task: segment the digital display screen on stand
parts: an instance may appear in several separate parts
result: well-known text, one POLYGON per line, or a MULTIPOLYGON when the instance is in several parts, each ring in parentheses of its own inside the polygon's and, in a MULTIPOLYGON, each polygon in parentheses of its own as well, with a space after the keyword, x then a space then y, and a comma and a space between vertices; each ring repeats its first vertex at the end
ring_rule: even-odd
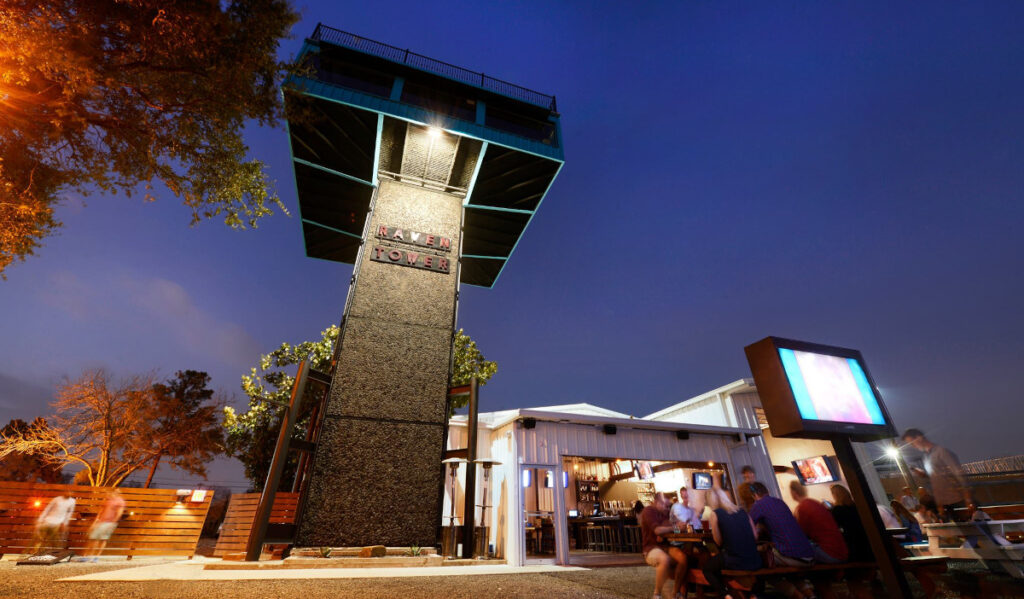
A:
POLYGON ((769 337, 745 348, 761 401, 773 435, 777 437, 790 436, 827 439, 839 433, 854 440, 870 440, 895 434, 891 422, 859 351, 773 337, 769 337))

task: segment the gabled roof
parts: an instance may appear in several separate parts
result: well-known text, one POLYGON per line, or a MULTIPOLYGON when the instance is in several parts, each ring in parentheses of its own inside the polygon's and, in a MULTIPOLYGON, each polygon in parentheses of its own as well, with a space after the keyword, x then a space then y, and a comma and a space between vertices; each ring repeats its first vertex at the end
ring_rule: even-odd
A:
POLYGON ((750 392, 757 392, 753 379, 744 378, 705 393, 685 400, 643 417, 644 419, 653 420, 663 420, 670 417, 683 408, 691 404, 695 404, 718 395, 729 395, 737 393, 750 392))
MULTIPOLYGON (((740 427, 730 427, 676 422, 633 417, 587 404, 572 404, 564 406, 554 406, 535 408, 506 410, 479 414, 479 424, 489 429, 497 429, 513 421, 530 418, 539 421, 588 425, 613 425, 624 428, 670 431, 685 431, 709 434, 760 434, 759 430, 740 427), (577 411, 565 411, 569 409, 577 411)), ((465 426, 467 422, 467 415, 456 415, 450 419, 449 426, 465 426)))
POLYGON ((564 414, 574 414, 609 417, 614 418, 632 418, 631 415, 611 410, 587 403, 576 403, 563 405, 527 408, 528 410, 535 411, 556 412, 564 414))

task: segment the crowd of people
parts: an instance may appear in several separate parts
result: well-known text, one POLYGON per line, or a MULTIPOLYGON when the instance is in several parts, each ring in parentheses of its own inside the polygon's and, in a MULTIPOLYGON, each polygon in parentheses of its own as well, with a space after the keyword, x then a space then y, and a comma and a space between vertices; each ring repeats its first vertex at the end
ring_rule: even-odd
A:
MULTIPOLYGON (((750 466, 742 468, 743 482, 735 490, 739 505, 734 504, 716 476, 712 489, 705 491, 680 489, 674 504, 664 493, 657 493, 654 502, 640 513, 644 555, 647 563, 656 569, 654 599, 661 599, 661 590, 669 578, 674 578, 673 593, 676 598, 684 597, 682 590, 689 567, 699 567, 710 585, 724 598, 732 599, 721 575, 722 570, 755 570, 780 566, 798 567, 825 564, 875 561, 866 530, 850 492, 843 484, 833 484, 830 488, 831 502, 823 502, 808 496, 807 487, 798 480, 792 481, 788 490, 795 506, 792 510, 782 499, 772 496, 750 466), (698 530, 706 526, 714 543, 672 543, 665 536, 684 530, 698 530)), ((879 515, 886 528, 905 529, 904 542, 923 542, 922 524, 950 520, 960 515, 984 518, 984 513, 975 508, 955 454, 929 441, 918 429, 910 429, 902 436, 905 442, 922 452, 924 469, 914 472, 928 481, 931 492, 922 487, 915 494, 908 486, 888 505, 878 504, 879 515)), ((814 589, 804 580, 789 581, 783 577, 772 581, 775 588, 793 599, 814 597, 814 589)), ((868 582, 854 578, 847 581, 855 593, 868 582)))

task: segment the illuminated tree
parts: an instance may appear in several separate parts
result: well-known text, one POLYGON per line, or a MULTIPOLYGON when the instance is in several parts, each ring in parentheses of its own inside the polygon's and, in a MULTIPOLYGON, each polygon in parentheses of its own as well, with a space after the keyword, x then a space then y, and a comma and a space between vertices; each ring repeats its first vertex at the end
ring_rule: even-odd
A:
POLYGON ((287 65, 277 60, 278 46, 298 17, 286 0, 5 0, 0 6, 0 274, 15 259, 25 259, 59 225, 52 212, 62 192, 144 193, 151 200, 159 184, 190 208, 193 223, 219 215, 231 227, 253 226, 275 206, 285 209, 269 186, 263 163, 250 159, 241 133, 247 122, 274 126, 283 114, 278 85, 287 65))
POLYGON ((152 431, 151 421, 154 392, 152 382, 146 377, 131 377, 115 384, 104 370, 87 371, 79 379, 67 381, 58 387, 56 398, 51 404, 53 413, 48 422, 38 419, 25 429, 4 432, 0 444, 0 460, 16 454, 34 455, 48 465, 55 467, 71 466, 80 468, 75 480, 94 486, 117 486, 128 476, 146 465, 152 458, 150 443, 152 431))
MULTIPOLYGON (((60 465, 51 463, 34 453, 13 452, 0 460, 0 479, 13 481, 28 482, 60 483, 63 479, 60 465)), ((46 428, 46 420, 38 418, 30 424, 20 419, 14 419, 0 431, 0 437, 7 438, 19 433, 23 435, 31 435, 31 429, 46 428)))
POLYGON ((221 403, 214 399, 214 390, 207 388, 211 378, 206 372, 187 370, 177 372, 173 379, 154 385, 154 413, 150 425, 153 429, 149 450, 154 454, 144 487, 149 487, 158 466, 165 457, 170 467, 198 476, 207 477, 206 464, 215 456, 223 451, 223 429, 220 424, 219 414, 221 403))

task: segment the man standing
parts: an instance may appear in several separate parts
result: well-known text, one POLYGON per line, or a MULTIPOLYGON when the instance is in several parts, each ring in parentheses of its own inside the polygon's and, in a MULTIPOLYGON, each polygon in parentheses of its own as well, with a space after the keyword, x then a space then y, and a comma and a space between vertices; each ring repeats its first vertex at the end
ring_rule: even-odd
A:
POLYGON ((671 506, 670 523, 674 525, 678 524, 682 529, 688 525, 692 526, 694 530, 700 530, 702 526, 700 517, 696 510, 690 507, 688 491, 685 487, 681 487, 678 491, 678 502, 671 506))
POLYGON ((965 508, 972 503, 969 488, 964 478, 959 460, 954 453, 943 447, 936 445, 926 438, 921 430, 910 428, 903 435, 903 440, 922 452, 924 456, 924 470, 914 468, 915 473, 929 478, 933 497, 938 508, 938 514, 941 519, 948 521, 953 519, 954 509, 965 508))
POLYGON ((749 465, 744 465, 741 470, 742 479, 744 483, 751 483, 756 482, 756 473, 754 469, 749 465))
POLYGON ((806 488, 797 479, 790 482, 790 493, 797 505, 794 511, 794 515, 801 529, 813 544, 815 562, 830 564, 845 562, 848 558, 848 549, 838 526, 828 509, 820 502, 808 497, 806 488))
POLYGON ((814 560, 814 550, 810 542, 786 504, 780 499, 770 496, 765 485, 760 482, 753 482, 750 487, 755 500, 750 516, 759 527, 768 531, 772 544, 776 565, 797 567, 813 565, 814 560))
POLYGON ((655 590, 652 599, 661 599, 661 590, 669 576, 674 563, 675 567, 673 597, 681 597, 680 590, 684 582, 686 573, 686 557, 678 547, 672 547, 661 535, 672 533, 674 529, 670 522, 670 503, 663 493, 659 492, 655 494, 653 503, 645 508, 639 517, 642 536, 642 550, 647 564, 655 568, 655 590))

